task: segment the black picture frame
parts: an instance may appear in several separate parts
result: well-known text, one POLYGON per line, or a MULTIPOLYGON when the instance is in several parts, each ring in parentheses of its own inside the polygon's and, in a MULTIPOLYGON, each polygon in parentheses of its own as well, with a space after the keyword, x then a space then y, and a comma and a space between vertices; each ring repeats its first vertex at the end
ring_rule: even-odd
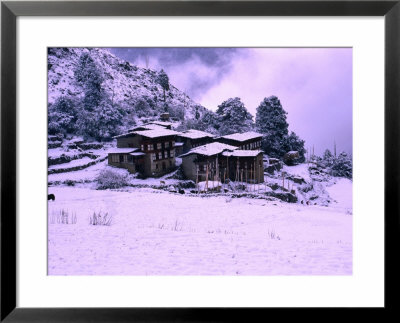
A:
MULTIPOLYGON (((385 20, 385 217, 385 308, 366 312, 368 316, 374 315, 382 321, 382 315, 396 310, 396 292, 399 285, 399 275, 396 263, 399 253, 399 238, 400 224, 399 213, 400 149, 399 145, 400 97, 400 0, 390 1, 385 0, 375 1, 273 1, 264 0, 260 1, 74 1, 67 2, 49 1, 5 1, 1 3, 1 287, 1 322, 84 322, 88 321, 105 322, 134 322, 231 321, 260 321, 256 318, 266 318, 265 310, 273 311, 281 320, 286 314, 286 309, 240 309, 216 308, 212 309, 156 308, 22 308, 16 307, 16 269, 16 160, 16 19, 20 16, 384 16, 385 20)), ((333 311, 326 309, 328 313, 307 315, 308 319, 318 319, 318 316, 335 315, 333 311)), ((288 312, 297 311, 303 317, 304 310, 294 309, 288 312)))

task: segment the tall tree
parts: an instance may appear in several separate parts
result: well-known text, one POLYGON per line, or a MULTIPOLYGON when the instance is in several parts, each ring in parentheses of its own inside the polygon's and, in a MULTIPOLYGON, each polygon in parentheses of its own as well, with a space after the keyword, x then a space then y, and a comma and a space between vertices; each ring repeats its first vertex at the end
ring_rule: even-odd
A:
POLYGON ((103 99, 104 93, 103 88, 102 90, 103 77, 101 72, 92 58, 89 53, 85 52, 80 57, 77 65, 74 71, 75 80, 83 89, 84 93, 84 97, 83 102, 84 109, 91 111, 100 104, 101 100, 103 99))
POLYGON ((285 143, 283 146, 285 152, 290 151, 298 151, 299 153, 299 157, 298 162, 304 162, 305 160, 305 156, 306 150, 304 146, 305 142, 305 141, 301 139, 297 136, 295 132, 292 131, 289 136, 285 136, 285 143))
POLYGON ((263 140, 262 144, 264 152, 273 157, 281 158, 287 151, 285 145, 287 144, 288 132, 288 125, 286 118, 287 113, 283 108, 279 99, 275 96, 271 96, 264 99, 257 108, 256 117, 256 127, 257 131, 263 134, 263 140))
POLYGON ((166 101, 166 97, 165 92, 169 90, 169 80, 168 76, 164 71, 162 68, 161 70, 158 74, 157 78, 157 82, 160 84, 163 89, 164 100, 164 104, 166 101))
POLYGON ((253 127, 253 119, 252 115, 248 112, 244 105, 238 97, 230 98, 219 105, 216 112, 219 125, 218 131, 221 135, 225 135, 237 132, 243 132, 251 130, 253 127))
POLYGON ((76 129, 75 123, 77 119, 76 102, 66 97, 62 96, 58 98, 53 104, 49 106, 48 113, 48 130, 49 134, 54 134, 61 133, 65 135, 68 133, 73 133, 76 129))

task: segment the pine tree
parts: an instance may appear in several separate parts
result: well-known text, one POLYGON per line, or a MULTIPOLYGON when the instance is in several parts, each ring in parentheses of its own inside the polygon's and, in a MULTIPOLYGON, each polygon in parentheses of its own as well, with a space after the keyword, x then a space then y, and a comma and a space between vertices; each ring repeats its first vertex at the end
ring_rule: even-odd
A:
POLYGON ((168 76, 164 71, 162 68, 161 70, 158 74, 157 78, 157 82, 160 84, 163 89, 164 103, 166 102, 166 97, 165 92, 169 90, 169 80, 168 76))
POLYGON ((338 157, 334 159, 334 162, 332 166, 332 172, 333 176, 341 177, 352 178, 352 157, 346 154, 348 153, 342 152, 338 155, 338 157))
POLYGON ((333 164, 335 159, 330 150, 328 149, 326 149, 323 155, 322 160, 322 165, 325 167, 332 167, 333 164))
POLYGON ((65 135, 69 133, 73 133, 76 129, 75 123, 77 119, 77 111, 75 105, 77 104, 69 98, 63 96, 58 98, 57 98, 55 102, 49 106, 48 113, 48 130, 49 134, 54 134, 61 133, 65 135))
POLYGON ((244 105, 241 101, 237 96, 236 98, 231 98, 223 102, 218 108, 216 112, 219 125, 218 131, 222 135, 233 134, 231 133, 250 131, 253 127, 253 119, 252 115, 248 112, 244 105))
POLYGON ((285 136, 285 144, 281 146, 283 148, 285 152, 292 151, 298 151, 299 153, 299 159, 296 161, 301 163, 305 161, 305 156, 306 150, 304 146, 305 142, 305 141, 301 139, 292 131, 289 136, 285 136))
POLYGON ((83 104, 83 108, 87 110, 92 110, 99 105, 104 95, 103 88, 102 90, 103 77, 101 72, 96 65, 90 54, 85 52, 80 57, 77 65, 74 71, 75 80, 83 89, 84 93, 83 104))
MULTIPOLYGON (((256 130, 263 135, 262 147, 265 153, 266 153, 272 157, 280 158, 287 152, 288 146, 288 125, 286 118, 287 113, 283 108, 279 99, 275 96, 271 96, 264 99, 257 108, 256 117, 256 130)), ((304 150, 304 143, 303 148, 304 150)))

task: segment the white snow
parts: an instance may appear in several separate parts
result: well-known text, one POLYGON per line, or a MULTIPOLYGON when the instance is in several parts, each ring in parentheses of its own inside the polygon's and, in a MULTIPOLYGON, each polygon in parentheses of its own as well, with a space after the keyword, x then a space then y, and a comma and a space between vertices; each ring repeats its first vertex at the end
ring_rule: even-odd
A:
POLYGON ((181 155, 181 157, 186 156, 192 154, 197 154, 207 156, 211 156, 222 153, 225 150, 233 150, 237 149, 237 147, 217 142, 213 142, 215 143, 211 143, 191 149, 188 153, 181 155))
POLYGON ((352 182, 350 179, 342 178, 335 178, 335 184, 326 187, 326 189, 329 193, 330 197, 334 199, 334 206, 336 206, 350 212, 352 211, 352 182))
MULTIPOLYGON (((273 202, 242 198, 238 199, 212 196, 208 197, 189 196, 145 189, 136 189, 130 192, 114 191, 97 191, 84 188, 50 187, 48 192, 56 195, 56 201, 49 201, 48 250, 48 275, 352 275, 352 215, 344 213, 335 208, 273 202), (89 215, 99 211, 110 214, 114 220, 111 226, 89 226, 89 215), (58 224, 54 219, 62 209, 77 216, 77 224, 58 224)), ((351 186, 339 180, 337 188, 348 190, 351 186)))
POLYGON ((257 138, 262 137, 262 134, 251 131, 250 132, 240 133, 235 133, 230 135, 222 136, 222 138, 238 141, 240 141, 240 142, 249 140, 257 138))
POLYGON ((231 152, 226 151, 222 154, 223 156, 234 157, 255 157, 263 153, 261 150, 235 150, 231 152))
POLYGON ((192 139, 196 139, 208 137, 212 138, 216 136, 215 135, 205 132, 193 129, 191 129, 181 133, 179 136, 182 137, 192 139))
POLYGON ((222 185, 223 184, 219 181, 203 181, 198 183, 198 190, 201 192, 209 191, 210 190, 214 190, 220 188, 222 185))
POLYGON ((138 148, 113 148, 106 151, 109 153, 113 153, 128 154, 136 151, 140 149, 138 148))
POLYGON ((150 138, 155 138, 167 136, 172 136, 179 135, 180 133, 175 131, 163 128, 159 128, 159 129, 148 130, 140 131, 136 131, 135 134, 136 134, 150 138))
POLYGON ((301 164, 293 166, 288 166, 284 165, 282 169, 282 171, 288 174, 295 176, 299 176, 303 178, 306 182, 310 182, 311 180, 310 175, 308 169, 308 164, 306 163, 302 163, 304 164, 301 164))
POLYGON ((78 166, 82 166, 94 161, 95 160, 88 157, 84 157, 82 158, 73 160, 67 163, 60 164, 54 165, 48 167, 49 170, 55 169, 72 168, 78 166))

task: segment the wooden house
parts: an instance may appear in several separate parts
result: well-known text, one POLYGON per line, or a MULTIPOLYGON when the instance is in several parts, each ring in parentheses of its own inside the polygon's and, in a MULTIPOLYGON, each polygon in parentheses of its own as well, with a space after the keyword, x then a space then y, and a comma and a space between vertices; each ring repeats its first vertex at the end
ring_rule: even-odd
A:
POLYGON ((111 155, 116 153, 109 153, 109 164, 115 166, 125 168, 132 172, 140 171, 142 173, 146 176, 158 176, 172 171, 175 167, 175 143, 177 132, 163 128, 158 128, 158 129, 134 131, 114 137, 117 141, 117 149, 125 148, 124 153, 118 153, 120 159, 119 160, 111 155), (127 165, 134 162, 135 166, 127 165), (135 148, 135 150, 129 151, 130 148, 135 148), (132 158, 128 157, 128 155, 134 157, 132 158), (124 154, 127 155, 125 160, 124 154))
POLYGON ((241 150, 237 149, 232 151, 224 151, 219 159, 219 169, 223 175, 223 179, 228 178, 233 181, 237 182, 235 181, 250 183, 264 183, 263 151, 259 150, 241 150))
POLYGON ((197 183, 203 181, 205 181, 209 179, 214 180, 214 178, 218 178, 220 176, 219 171, 219 159, 224 151, 229 150, 231 151, 237 149, 236 147, 216 142, 200 146, 192 149, 188 152, 180 156, 182 159, 182 166, 185 177, 194 181, 197 183))
POLYGON ((242 150, 260 150, 261 148, 262 134, 250 131, 251 132, 240 133, 236 133, 229 135, 223 136, 216 138, 215 137, 215 141, 237 147, 242 150))
POLYGON ((108 152, 108 164, 114 166, 127 169, 131 173, 140 172, 144 172, 144 158, 145 154, 139 151, 139 148, 116 148, 108 152))
POLYGON ((205 145, 209 143, 212 143, 215 136, 209 133, 197 130, 191 129, 180 133, 177 137, 177 144, 179 141, 181 149, 179 149, 179 154, 177 148, 177 155, 182 154, 187 152, 194 148, 205 145))

